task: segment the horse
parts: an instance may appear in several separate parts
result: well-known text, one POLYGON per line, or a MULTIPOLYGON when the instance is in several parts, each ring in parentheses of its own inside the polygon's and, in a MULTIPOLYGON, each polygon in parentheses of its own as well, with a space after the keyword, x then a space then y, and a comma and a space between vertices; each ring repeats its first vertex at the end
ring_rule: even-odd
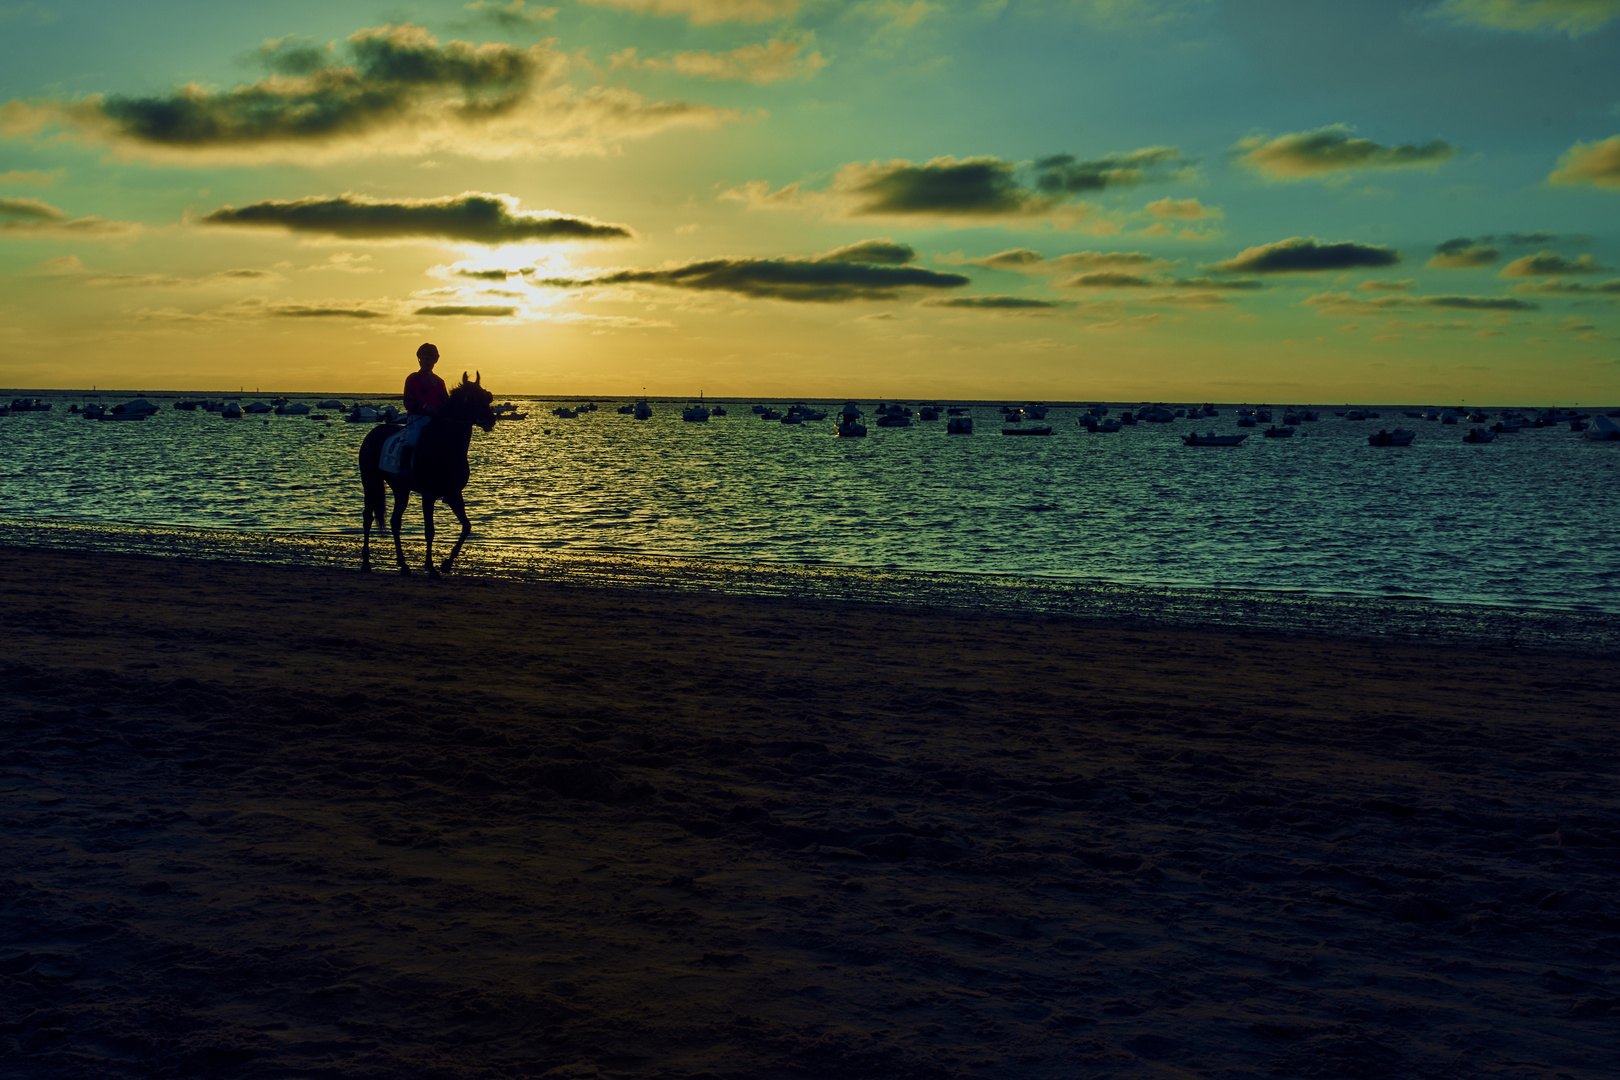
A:
POLYGON ((461 494, 470 477, 468 450, 474 425, 490 433, 498 419, 490 407, 494 395, 481 387, 481 372, 471 382, 464 371, 461 384, 450 390, 447 402, 424 430, 415 451, 409 480, 383 470, 379 463, 384 442, 402 426, 391 422, 376 426, 362 440, 358 462, 364 496, 362 572, 371 571, 370 532, 374 521, 380 532, 386 507, 385 483, 392 490, 394 499, 390 525, 400 574, 411 574, 400 539, 401 523, 412 489, 420 493, 423 501, 427 575, 435 580, 449 571, 472 529, 461 494), (447 558, 436 568, 433 557, 435 502, 443 500, 462 525, 459 536, 447 558))

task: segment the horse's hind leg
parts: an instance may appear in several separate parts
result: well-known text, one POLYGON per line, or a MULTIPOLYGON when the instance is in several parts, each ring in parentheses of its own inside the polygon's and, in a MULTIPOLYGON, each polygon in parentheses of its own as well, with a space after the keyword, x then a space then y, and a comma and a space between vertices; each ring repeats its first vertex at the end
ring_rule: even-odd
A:
POLYGON ((452 510, 460 524, 460 533, 449 554, 440 566, 441 570, 448 573, 471 532, 471 524, 466 512, 464 502, 460 493, 445 496, 445 503, 452 510))
POLYGON ((430 579, 436 579, 440 577, 440 573, 433 560, 434 529, 434 508, 435 500, 425 495, 422 500, 424 516, 425 558, 426 571, 430 579))
POLYGON ((390 524, 398 568, 401 574, 409 575, 411 571, 404 555, 401 538, 401 529, 403 517, 410 495, 409 487, 395 487, 394 492, 394 503, 390 524))
POLYGON ((379 531, 383 528, 384 509, 386 505, 382 485, 379 483, 375 485, 367 484, 363 487, 363 541, 361 567, 362 572, 369 572, 372 568, 370 548, 370 533, 374 521, 379 531))

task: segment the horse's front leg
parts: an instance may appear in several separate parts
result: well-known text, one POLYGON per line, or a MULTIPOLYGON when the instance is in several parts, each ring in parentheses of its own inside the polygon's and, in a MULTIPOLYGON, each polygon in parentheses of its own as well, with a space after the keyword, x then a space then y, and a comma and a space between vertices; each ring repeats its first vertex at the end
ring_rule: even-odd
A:
POLYGON ((395 487, 394 492, 394 504, 390 522, 395 549, 398 568, 401 574, 409 575, 411 571, 404 554, 401 539, 401 531, 403 516, 410 497, 409 487, 395 487))
POLYGON ((422 498, 424 514, 424 524, 426 559, 425 565, 428 576, 432 579, 440 578, 440 573, 434 563, 433 555, 434 533, 434 512, 435 500, 425 495, 422 498))
POLYGON ((459 535, 449 554, 440 566, 441 570, 448 573, 471 532, 471 526, 461 494, 446 495, 445 502, 455 515, 461 526, 459 535))
POLYGON ((362 572, 369 572, 371 568, 369 541, 373 517, 373 500, 368 489, 364 494, 362 563, 361 568, 362 572))

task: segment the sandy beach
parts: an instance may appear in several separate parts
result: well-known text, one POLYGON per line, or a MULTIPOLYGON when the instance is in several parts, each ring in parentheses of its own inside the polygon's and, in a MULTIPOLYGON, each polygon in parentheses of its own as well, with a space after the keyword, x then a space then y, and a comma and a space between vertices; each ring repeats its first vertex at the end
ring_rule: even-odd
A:
POLYGON ((1620 1074, 1620 802, 1614 732, 1620 673, 1614 656, 939 611, 917 607, 385 574, 11 547, 0 611, 0 1060, 13 1078, 510 1078, 1611 1077, 1620 1074))

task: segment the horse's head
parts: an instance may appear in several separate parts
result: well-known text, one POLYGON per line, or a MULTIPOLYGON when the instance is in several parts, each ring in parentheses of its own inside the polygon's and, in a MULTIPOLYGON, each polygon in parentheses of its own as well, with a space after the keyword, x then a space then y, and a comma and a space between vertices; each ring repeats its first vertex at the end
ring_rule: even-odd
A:
POLYGON ((492 430, 497 418, 490 407, 494 395, 481 386, 481 372, 470 381, 464 371, 461 383, 452 389, 449 394, 451 408, 457 417, 488 432, 492 430))

